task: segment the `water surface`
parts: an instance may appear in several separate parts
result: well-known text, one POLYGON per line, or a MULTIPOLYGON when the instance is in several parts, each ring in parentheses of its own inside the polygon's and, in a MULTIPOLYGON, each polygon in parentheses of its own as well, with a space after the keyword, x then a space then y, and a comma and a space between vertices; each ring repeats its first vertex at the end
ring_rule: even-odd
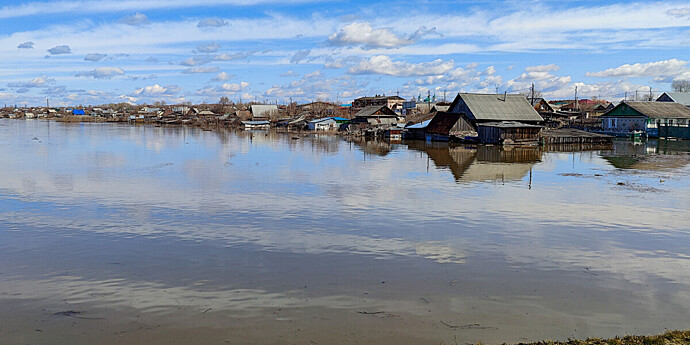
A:
POLYGON ((690 193, 687 142, 616 142, 613 147, 596 150, 472 147, 416 142, 398 144, 352 141, 333 136, 300 136, 261 132, 202 131, 194 128, 135 126, 111 124, 65 124, 36 120, 0 120, 0 343, 149 344, 409 343, 514 342, 663 332, 665 328, 687 328, 690 317, 690 193))

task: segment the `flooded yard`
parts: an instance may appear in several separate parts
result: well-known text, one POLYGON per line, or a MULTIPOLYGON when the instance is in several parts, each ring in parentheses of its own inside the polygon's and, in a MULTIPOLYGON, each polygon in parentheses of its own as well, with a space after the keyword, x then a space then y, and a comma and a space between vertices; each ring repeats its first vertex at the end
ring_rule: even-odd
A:
POLYGON ((34 120, 0 120, 0 344, 335 344, 457 344, 481 341, 488 344, 654 333, 687 328, 690 315, 690 145, 686 142, 615 142, 611 148, 587 151, 560 149, 453 146, 439 143, 407 142, 395 144, 346 140, 336 136, 300 136, 263 132, 203 131, 195 128, 63 123, 34 120))

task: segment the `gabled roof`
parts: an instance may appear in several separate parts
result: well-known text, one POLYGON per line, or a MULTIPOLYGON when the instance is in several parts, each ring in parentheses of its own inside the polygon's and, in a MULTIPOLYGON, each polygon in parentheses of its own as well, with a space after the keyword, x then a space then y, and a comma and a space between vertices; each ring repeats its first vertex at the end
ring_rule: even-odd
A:
POLYGON ((474 94, 464 93, 459 93, 451 105, 449 111, 454 111, 461 99, 465 103, 472 114, 465 114, 469 117, 479 121, 535 121, 540 122, 544 120, 535 109, 534 109, 523 95, 474 94))
POLYGON ((679 103, 671 102, 643 102, 623 101, 618 106, 601 116, 615 116, 610 114, 620 107, 628 106, 635 111, 649 118, 690 118, 690 109, 679 103))
POLYGON ((357 114, 356 112, 355 117, 369 117, 373 116, 390 117, 396 117, 396 113, 386 106, 378 105, 371 105, 361 109, 357 114), (377 115, 373 115, 380 110, 385 114, 377 115))
POLYGON ((251 112, 254 117, 265 117, 269 116, 271 112, 278 112, 278 108, 277 105, 258 105, 254 104, 252 105, 251 106, 251 112))
MULTIPOLYGON (((665 94, 675 102, 682 104, 686 106, 690 106, 690 92, 666 92, 665 94)), ((660 99, 663 95, 663 94, 659 97, 660 99)))

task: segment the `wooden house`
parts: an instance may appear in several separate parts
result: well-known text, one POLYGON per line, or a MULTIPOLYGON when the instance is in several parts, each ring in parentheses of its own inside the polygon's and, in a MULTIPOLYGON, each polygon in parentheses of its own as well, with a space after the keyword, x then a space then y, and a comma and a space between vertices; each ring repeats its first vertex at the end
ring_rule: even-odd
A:
POLYGON ((479 134, 480 125, 487 124, 482 130, 484 134, 479 137, 492 143, 516 141, 529 141, 536 140, 541 132, 540 128, 544 120, 523 95, 472 94, 460 93, 450 105, 449 112, 460 114, 460 118, 456 127, 472 128, 479 134), (523 126, 521 125, 529 125, 538 127, 523 126), (535 134, 537 138, 532 138, 535 134))
POLYGON ((403 109, 404 98, 397 96, 381 96, 377 95, 373 97, 361 97, 354 100, 352 104, 352 108, 365 108, 369 106, 385 106, 394 111, 401 110, 403 109))
POLYGON ((478 128, 477 131, 480 142, 490 144, 532 144, 537 143, 541 135, 542 127, 543 126, 526 124, 512 121, 504 121, 500 122, 486 122, 478 124, 478 128))
POLYGON ((675 102, 643 102, 623 101, 611 110, 600 117, 602 124, 602 130, 608 132, 628 133, 636 131, 646 132, 648 136, 656 137, 660 136, 664 136, 660 128, 663 127, 668 131, 668 127, 688 128, 690 121, 690 108, 675 102))
POLYGON ((356 124, 365 124, 369 126, 389 126, 397 124, 397 114, 385 105, 372 105, 368 106, 356 113, 351 123, 356 124))

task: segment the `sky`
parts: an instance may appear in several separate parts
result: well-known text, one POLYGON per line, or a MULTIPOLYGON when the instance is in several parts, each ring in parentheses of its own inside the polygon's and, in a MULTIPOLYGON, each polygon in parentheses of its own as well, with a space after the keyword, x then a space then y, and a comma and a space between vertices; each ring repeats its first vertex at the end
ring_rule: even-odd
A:
POLYGON ((574 99, 576 87, 578 98, 601 98, 613 101, 669 91, 673 80, 690 79, 690 1, 464 1, 428 1, 236 0, 85 0, 29 1, 3 0, 0 9, 0 105, 30 105, 73 106, 128 102, 134 104, 175 103, 216 103, 224 96, 236 102, 297 103, 324 100, 345 104, 361 96, 397 95, 408 99, 429 93, 451 101, 458 92, 513 93, 529 91, 532 82, 546 99, 574 99))

